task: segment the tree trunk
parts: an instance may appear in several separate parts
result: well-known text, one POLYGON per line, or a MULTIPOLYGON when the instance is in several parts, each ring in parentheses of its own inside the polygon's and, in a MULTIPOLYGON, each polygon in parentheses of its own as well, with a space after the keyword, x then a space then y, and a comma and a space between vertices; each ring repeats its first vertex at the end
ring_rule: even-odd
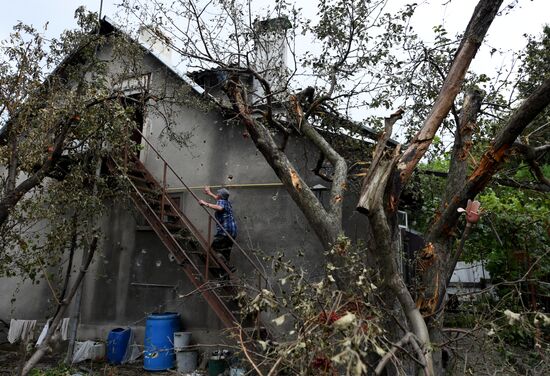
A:
MULTIPOLYGON (((70 317, 68 332, 68 346, 66 355, 65 359, 65 363, 69 365, 72 361, 80 319, 81 304, 82 300, 82 296, 84 281, 82 281, 79 285, 76 292, 75 296, 74 296, 73 311, 70 317)), ((83 264, 88 256, 87 252, 83 252, 83 264)))
POLYGON ((530 123, 550 102, 550 79, 547 79, 532 95, 525 100, 519 108, 515 111, 506 124, 499 132, 489 148, 483 155, 475 170, 464 184, 456 190, 456 192, 449 201, 448 205, 437 220, 430 228, 427 235, 427 240, 434 239, 441 234, 445 236, 451 235, 452 230, 456 224, 460 215, 457 211, 459 207, 464 206, 468 199, 473 199, 481 190, 485 188, 492 178, 502 166, 509 154, 510 150, 516 139, 530 123))
MULTIPOLYGON (((503 0, 480 0, 469 22, 463 39, 433 107, 422 127, 400 158, 394 156, 394 162, 389 164, 390 173, 374 170, 389 168, 383 164, 377 162, 377 150, 361 192, 360 203, 357 209, 368 215, 375 237, 375 245, 383 263, 380 268, 384 276, 385 281, 396 295, 405 314, 413 332, 419 338, 419 345, 427 349, 427 373, 432 374, 440 374, 441 369, 439 363, 435 369, 432 358, 432 351, 429 347, 430 339, 426 323, 405 285, 396 267, 391 267, 391 263, 395 263, 397 257, 396 248, 389 240, 393 238, 391 228, 391 221, 395 219, 395 215, 402 190, 409 180, 416 166, 429 148, 437 131, 453 105, 454 100, 460 89, 467 70, 479 47, 503 0), (385 182, 371 180, 375 176, 384 177, 389 174, 389 179, 385 182), (383 196, 380 189, 374 189, 370 184, 385 188, 383 196), (384 207, 379 207, 379 202, 383 203, 384 207), (387 237, 385 241, 382 236, 387 237)), ((435 272, 441 272, 440 265, 433 265, 433 258, 428 258, 427 261, 435 272)), ((425 254, 433 253, 433 245, 428 244, 425 254)), ((379 141, 377 148, 385 146, 379 141)))
POLYGON ((420 340, 420 346, 426 350, 425 362, 427 375, 434 375, 430 351, 426 348, 429 341, 428 329, 407 288, 400 273, 397 265, 399 245, 397 241, 396 211, 386 202, 387 198, 386 193, 389 189, 388 184, 392 173, 395 169, 399 157, 400 147, 394 149, 392 158, 388 156, 385 150, 387 141, 391 135, 393 126, 401 117, 404 111, 400 110, 385 119, 385 131, 381 136, 376 147, 371 165, 365 178, 358 205, 357 210, 367 215, 372 231, 373 239, 370 248, 375 249, 377 263, 384 283, 391 291, 398 300, 413 333, 420 340))
MULTIPOLYGON (((73 217, 73 225, 71 242, 69 260, 67 267, 66 275, 62 292, 60 298, 64 300, 71 274, 74 255, 77 245, 77 236, 78 218, 76 214, 73 217)), ((75 315, 74 314, 69 323, 69 340, 65 362, 66 364, 70 364, 74 350, 75 341, 76 337, 76 333, 78 325, 74 321, 73 319, 75 315)), ((61 307, 62 306, 58 306, 56 313, 57 314, 61 307)), ((78 291, 76 296, 75 301, 78 300, 78 291)), ((83 254, 83 259, 87 258, 83 254)), ((80 304, 74 304, 78 306, 80 304)))
POLYGON ((459 93, 466 72, 498 11, 503 0, 480 0, 476 7, 467 27, 459 48, 431 111, 420 130, 415 136, 401 158, 398 169, 399 175, 399 181, 397 194, 399 194, 402 188, 410 178, 416 166, 430 146, 437 131, 452 107, 455 97, 459 93))
MULTIPOLYGON (((336 241, 342 230, 341 208, 343 201, 343 192, 345 185, 347 168, 344 160, 335 152, 331 153, 326 150, 324 152, 335 166, 335 179, 331 188, 330 211, 326 210, 286 156, 276 144, 267 127, 252 117, 243 92, 242 86, 237 76, 233 76, 228 83, 226 91, 241 122, 246 128, 253 142, 284 185, 290 196, 303 213, 325 249, 329 249, 336 241)), ((304 131, 317 147, 330 147, 327 142, 315 137, 316 130, 304 123, 304 131)))
POLYGON ((468 159, 472 145, 472 136, 476 126, 477 115, 480 109, 483 96, 483 92, 479 90, 470 90, 465 96, 463 105, 460 113, 459 122, 456 126, 454 137, 454 142, 452 150, 448 176, 447 175, 446 189, 442 202, 441 211, 457 189, 455 188, 461 185, 466 181, 468 170, 468 159))
POLYGON ((61 307, 54 317, 42 344, 38 348, 26 363, 21 373, 21 376, 26 376, 40 360, 50 348, 50 342, 53 335, 61 322, 69 304, 78 290, 90 265, 97 247, 98 240, 97 236, 94 236, 91 243, 87 257, 83 259, 83 264, 70 292, 64 300, 60 303, 61 307))
MULTIPOLYGON (((451 160, 447 177, 446 188, 441 202, 440 211, 444 210, 453 196, 457 187, 463 185, 467 178, 468 166, 467 161, 471 147, 472 141, 472 136, 475 126, 477 115, 481 106, 482 94, 479 90, 471 90, 465 97, 459 120, 455 132, 455 138, 451 156, 451 160)), ((441 238, 424 248, 418 258, 419 262, 418 266, 422 276, 430 268, 437 269, 442 276, 440 280, 441 288, 445 289, 445 285, 448 278, 449 260, 453 244, 452 238, 441 238), (437 252, 438 249, 445 250, 444 252, 437 252), (435 257, 436 253, 439 253, 440 257, 435 257)), ((423 314, 432 314, 440 305, 443 300, 443 296, 426 295, 430 290, 425 290, 421 282, 416 304, 420 307, 423 314)))
POLYGON ((400 274, 397 265, 397 257, 399 245, 392 233, 389 223, 390 223, 381 205, 371 209, 367 215, 370 223, 373 229, 374 241, 376 250, 393 250, 393 252, 382 252, 378 254, 379 265, 379 269, 382 275, 384 282, 391 290, 399 302, 402 310, 410 326, 412 332, 418 338, 420 346, 425 354, 426 376, 435 375, 432 357, 432 352, 429 348, 430 338, 428 328, 424 320, 400 274))
POLYGON ((550 79, 548 79, 524 101, 520 107, 515 111, 506 124, 498 133, 489 149, 484 153, 478 165, 471 175, 462 185, 458 186, 453 196, 448 201, 443 211, 431 226, 426 236, 427 244, 421 254, 420 259, 423 260, 421 278, 424 290, 421 304, 423 312, 428 315, 433 315, 437 306, 437 302, 444 291, 448 273, 452 273, 452 270, 448 270, 449 250, 448 244, 455 236, 455 231, 460 215, 457 209, 465 206, 468 199, 472 199, 485 188, 492 178, 503 165, 516 139, 530 123, 550 102, 550 79))

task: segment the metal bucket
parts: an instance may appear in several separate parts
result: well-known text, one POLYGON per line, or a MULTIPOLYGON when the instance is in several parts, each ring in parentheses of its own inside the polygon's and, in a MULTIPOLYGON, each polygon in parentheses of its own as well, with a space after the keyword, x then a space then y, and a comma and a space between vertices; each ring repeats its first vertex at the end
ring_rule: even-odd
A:
POLYGON ((196 370, 198 362, 198 351, 177 351, 176 354, 177 369, 179 373, 189 373, 196 370))
POLYGON ((191 332, 175 332, 174 335, 174 347, 177 351, 186 347, 189 346, 191 338, 191 332))

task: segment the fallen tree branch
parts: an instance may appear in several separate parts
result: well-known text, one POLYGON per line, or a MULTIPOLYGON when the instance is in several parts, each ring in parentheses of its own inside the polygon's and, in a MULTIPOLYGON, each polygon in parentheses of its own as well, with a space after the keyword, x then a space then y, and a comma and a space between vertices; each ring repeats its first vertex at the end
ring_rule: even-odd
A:
POLYGON ((259 376, 263 376, 263 374, 258 367, 251 357, 245 344, 244 344, 242 327, 239 327, 239 340, 241 348, 242 351, 245 356, 250 364, 254 369, 259 376))
POLYGON ((375 369, 375 374, 380 375, 385 368, 389 361, 394 357, 398 350, 402 349, 406 344, 410 344, 413 348, 419 357, 419 359, 413 358, 414 361, 424 368, 425 372, 428 373, 427 368, 426 370, 427 365, 425 356, 422 350, 418 344, 416 340, 416 336, 411 332, 407 332, 397 343, 393 344, 393 346, 382 358, 379 362, 375 369))

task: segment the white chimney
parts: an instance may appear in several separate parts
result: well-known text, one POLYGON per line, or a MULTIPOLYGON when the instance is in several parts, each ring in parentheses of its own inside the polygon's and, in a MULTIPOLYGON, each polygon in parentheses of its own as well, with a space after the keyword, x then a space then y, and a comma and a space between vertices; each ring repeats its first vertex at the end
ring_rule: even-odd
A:
MULTIPOLYGON (((273 93, 283 90, 286 83, 287 73, 287 32, 292 26, 287 17, 279 17, 261 21, 257 20, 254 22, 255 44, 255 70, 267 80, 271 86, 271 90, 273 93)), ((265 94, 259 83, 255 79, 254 84, 254 92, 258 98, 265 96, 265 94)))

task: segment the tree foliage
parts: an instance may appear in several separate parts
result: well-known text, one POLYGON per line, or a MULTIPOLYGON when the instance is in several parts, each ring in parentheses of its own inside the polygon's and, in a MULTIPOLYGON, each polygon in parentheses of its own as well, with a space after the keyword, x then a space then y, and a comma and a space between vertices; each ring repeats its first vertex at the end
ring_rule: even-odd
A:
POLYGON ((40 272, 44 273, 51 266, 58 266, 73 236, 75 216, 79 235, 77 249, 88 243, 92 232, 97 230, 96 219, 100 217, 108 200, 121 191, 122 184, 108 180, 99 174, 102 159, 112 155, 111 150, 124 150, 127 137, 134 125, 134 109, 118 99, 121 94, 115 83, 132 72, 109 72, 108 61, 98 56, 98 51, 107 44, 113 49, 112 57, 129 56, 130 46, 124 39, 98 33, 97 15, 85 11, 80 7, 76 13, 80 29, 66 32, 59 38, 46 42, 38 30, 22 24, 17 25, 9 39, 2 43, 2 51, 6 59, 1 62, 0 81, 2 97, 0 163, 7 167, 0 186, 1 275, 29 277, 33 280, 40 272))
MULTIPOLYGON (((486 95, 484 133, 472 136, 477 114, 467 117, 464 109, 475 87, 489 82, 487 75, 466 74, 503 0, 480 0, 462 37, 450 38, 442 26, 435 27, 436 44, 429 48, 412 33, 408 24, 416 5, 390 12, 385 1, 320 1, 317 20, 306 20, 298 9, 280 0, 274 4, 275 21, 252 19, 245 2, 230 1, 208 2, 175 1, 170 3, 124 0, 129 21, 147 25, 148 30, 182 57, 180 64, 224 78, 217 88, 219 96, 206 96, 230 118, 239 121, 311 225, 322 244, 327 260, 326 281, 335 284, 318 293, 313 283, 303 283, 301 274, 280 259, 276 265, 285 267, 296 296, 284 314, 293 315, 296 328, 287 341, 275 349, 293 355, 290 363, 280 356, 271 358, 274 371, 279 364, 305 372, 314 363, 324 367, 333 362, 359 375, 369 363, 379 374, 404 344, 415 353, 405 352, 407 361, 432 376, 441 370, 436 351, 444 344, 440 336, 448 277, 452 271, 462 222, 456 210, 481 193, 516 153, 523 154, 540 182, 546 184, 539 162, 546 147, 514 143, 520 134, 547 105, 550 98, 550 80, 535 74, 540 63, 538 44, 530 44, 524 72, 532 83, 521 88, 523 102, 518 107, 501 94, 507 78, 496 81, 486 95), (459 141, 453 145, 448 182, 441 199, 433 199, 433 218, 426 220, 426 247, 419 253, 419 289, 409 292, 397 265, 400 246, 397 211, 405 188, 411 184, 415 170, 431 148, 436 153, 443 152, 444 127, 459 141), (362 187, 358 210, 369 218, 367 246, 358 248, 363 254, 334 250, 349 241, 342 235, 342 202, 350 182, 348 161, 336 139, 366 140, 364 124, 375 125, 380 132, 362 187), (288 137, 303 137, 321 154, 316 172, 330 183, 330 199, 324 203, 311 191, 305 177, 285 154, 288 137), (254 56, 263 49, 289 45, 293 62, 287 70, 280 66, 279 56, 264 52, 264 61, 254 56), (383 292, 381 300, 373 297, 371 284, 361 285, 365 259, 377 266, 373 276, 383 292), (348 119, 355 110, 394 109, 394 113, 383 120, 367 115, 361 125, 348 119), (394 316, 397 326, 387 316, 364 328, 374 303, 387 312, 399 307, 394 316), (405 116, 408 132, 405 145, 390 143, 393 127, 405 116), (339 331, 327 324, 336 313, 348 310, 340 316, 359 321, 339 331), (303 35, 312 39, 311 48, 300 54, 294 42, 303 35), (329 302, 340 298, 343 305, 330 308, 329 302), (319 321, 318 308, 324 312, 325 323, 319 321), (356 283, 355 292, 348 292, 349 283, 356 283), (347 303, 356 304, 355 314, 347 303), (386 340, 388 353, 380 345, 386 340)), ((70 33, 50 51, 68 53, 73 40, 78 59, 56 60, 60 67, 45 77, 37 64, 26 64, 27 59, 46 59, 42 40, 33 29, 19 28, 33 35, 29 58, 16 46, 26 39, 16 33, 10 54, 19 64, 1 66, 7 93, 15 93, 5 101, 6 139, 1 156, 8 167, 0 209, 0 226, 12 234, 5 241, 39 253, 67 244, 71 218, 79 205, 98 214, 99 206, 115 193, 96 171, 100 161, 112 148, 124 147, 126 130, 132 127, 131 109, 118 99, 117 84, 123 75, 109 73, 107 62, 96 57, 104 36, 93 33, 93 17, 82 17, 83 33, 70 33), (20 236, 19 225, 35 214, 43 220, 60 201, 69 203, 67 220, 56 223, 58 232, 29 246, 29 238, 20 236), (64 180, 39 187, 46 176, 61 173, 64 180), (43 201, 26 201, 25 193, 45 193, 43 201), (20 73, 28 83, 22 92, 16 84, 20 73), (71 168, 62 170, 62 158, 69 158, 71 168), (69 186, 79 187, 73 193, 60 195, 69 186), (22 172, 30 176, 21 183, 16 182, 22 172)), ((527 205, 528 198, 512 195, 504 199, 487 191, 488 208, 505 213, 527 205)), ((8 250, 2 258, 33 276, 37 269, 24 267, 22 260, 40 260, 40 256, 14 257, 8 250)), ((272 292, 261 291, 257 303, 272 301, 272 292)), ((114 49, 114 56, 123 60, 132 55, 127 50, 114 49)), ((186 96, 174 96, 168 100, 180 101, 186 96)), ((124 65, 139 68, 139 63, 124 65)))
MULTIPOLYGON (((150 7, 142 1, 125 1, 126 10, 144 23, 151 23, 170 39, 171 46, 192 66, 226 71, 228 80, 223 83, 229 112, 245 126, 253 141, 280 179, 317 234, 325 249, 331 249, 341 234, 341 196, 348 180, 346 164, 330 142, 330 132, 355 132, 341 115, 330 130, 324 128, 326 118, 342 112, 348 115, 356 105, 362 108, 394 108, 396 102, 411 103, 413 112, 398 110, 385 119, 385 129, 380 137, 364 180, 358 209, 368 216, 372 236, 368 243, 385 285, 396 297, 407 320, 404 341, 410 329, 424 350, 428 375, 434 372, 429 343, 428 326, 437 332, 440 313, 445 301, 446 282, 451 271, 457 226, 460 218, 457 209, 482 191, 503 166, 511 151, 510 146, 527 125, 547 105, 548 81, 543 81, 514 112, 499 114, 502 120, 488 137, 493 143, 480 147, 479 162, 473 167, 471 176, 467 180, 467 158, 472 146, 470 141, 456 143, 452 154, 464 173, 456 174, 454 166, 447 191, 426 234, 427 246, 421 253, 421 282, 416 303, 399 275, 396 260, 398 252, 397 209, 403 190, 409 183, 417 165, 433 145, 443 126, 457 128, 455 135, 459 139, 464 127, 471 129, 476 116, 461 123, 456 99, 462 89, 467 70, 502 2, 483 0, 479 2, 463 35, 455 40, 449 38, 442 27, 436 28, 437 39, 435 48, 428 48, 409 31, 408 20, 415 9, 414 5, 397 12, 385 12, 385 2, 345 2, 336 1, 320 1, 317 21, 303 21, 298 10, 283 2, 276 2, 274 16, 288 14, 292 29, 283 28, 280 35, 291 48, 294 65, 287 71, 278 70, 279 83, 273 84, 273 73, 253 57, 254 48, 262 48, 262 31, 269 21, 252 21, 244 2, 197 3, 175 2, 168 7, 159 2, 150 7), (277 143, 272 136, 276 133, 306 137, 330 164, 332 182, 329 208, 323 208, 285 154, 285 143, 277 143), (385 147, 394 126, 405 114, 412 125, 406 150, 385 147), (301 55, 295 48, 294 41, 301 33, 313 38, 313 47, 301 55), (300 75, 313 75, 311 87, 300 90, 300 75), (260 90, 248 85, 249 80, 259 83, 260 90), (449 111, 453 111, 453 120, 447 118, 449 111)), ((338 276, 345 273, 343 258, 329 253, 328 261, 337 269, 332 275, 340 288, 346 283, 338 276)), ((499 90, 503 88, 496 83, 488 97, 492 102, 493 116, 505 100, 499 90)), ((487 81, 487 76, 469 76, 470 86, 487 81)), ((392 297, 388 297, 387 305, 393 305, 392 297)), ((371 124, 383 125, 378 119, 371 124)))

